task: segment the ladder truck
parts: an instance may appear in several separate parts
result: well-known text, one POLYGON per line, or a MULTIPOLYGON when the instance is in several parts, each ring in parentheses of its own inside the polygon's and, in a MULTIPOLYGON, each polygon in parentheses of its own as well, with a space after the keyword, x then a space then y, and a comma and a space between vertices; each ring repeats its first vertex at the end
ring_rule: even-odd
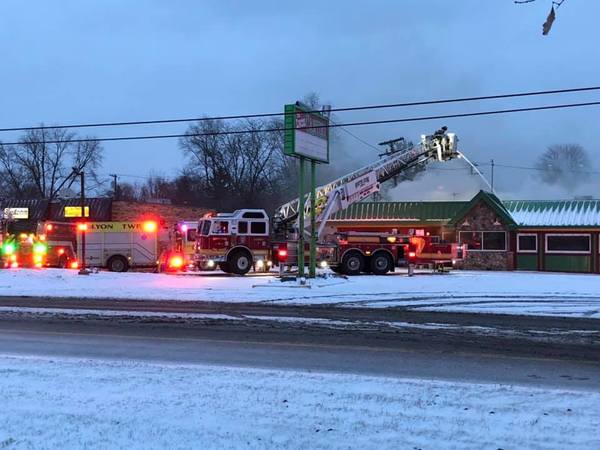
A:
MULTIPOLYGON (((433 161, 447 161, 457 156, 457 138, 444 127, 431 135, 422 135, 419 145, 403 149, 316 189, 317 221, 317 258, 321 266, 328 266, 337 272, 353 275, 363 272, 385 274, 401 264, 416 264, 422 254, 439 255, 444 262, 462 258, 464 249, 452 244, 436 244, 428 237, 401 236, 396 233, 367 233, 363 232, 325 233, 328 220, 332 214, 379 191, 380 184, 415 166, 423 166, 433 161)), ((199 268, 216 265, 225 272, 243 275, 252 269, 264 270, 275 264, 282 266, 292 266, 297 263, 298 248, 297 244, 299 233, 308 233, 309 221, 298 224, 298 209, 303 206, 306 218, 310 213, 310 199, 308 195, 301 201, 296 199, 278 207, 271 221, 264 210, 244 209, 233 212, 205 216, 199 221, 195 251, 195 263, 199 268)))

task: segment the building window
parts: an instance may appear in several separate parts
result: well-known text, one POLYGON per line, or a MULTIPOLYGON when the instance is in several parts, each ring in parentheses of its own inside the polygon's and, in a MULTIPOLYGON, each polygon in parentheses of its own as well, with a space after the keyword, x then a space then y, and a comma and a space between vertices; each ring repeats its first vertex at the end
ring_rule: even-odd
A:
POLYGON ((482 250, 482 236, 481 232, 465 232, 461 231, 459 234, 459 238, 460 244, 467 244, 467 250, 482 250))
POLYGON ((506 240, 506 232, 484 231, 464 232, 462 230, 459 234, 459 244, 466 244, 469 251, 506 251, 507 247, 506 240))
POLYGON ((494 251, 506 251, 506 232, 483 232, 483 250, 494 251))
POLYGON ((546 234, 546 253, 570 253, 589 254, 591 246, 590 247, 591 236, 588 234, 546 234))
POLYGON ((537 253, 538 248, 537 243, 537 234, 517 234, 517 251, 523 253, 537 253))

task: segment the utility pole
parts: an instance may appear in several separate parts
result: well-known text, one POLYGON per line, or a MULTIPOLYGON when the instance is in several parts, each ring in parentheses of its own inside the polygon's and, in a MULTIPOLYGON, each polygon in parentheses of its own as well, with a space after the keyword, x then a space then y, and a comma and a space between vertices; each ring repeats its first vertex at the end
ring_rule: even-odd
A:
POLYGON ((81 184, 80 199, 80 203, 82 222, 83 223, 81 235, 81 263, 80 274, 87 274, 86 267, 86 257, 85 253, 86 241, 86 236, 87 228, 86 230, 85 207, 85 190, 84 171, 80 170, 79 172, 81 184))
POLYGON ((81 261, 79 273, 81 275, 87 275, 90 273, 86 269, 86 254, 85 256, 86 240, 87 224, 85 212, 85 177, 84 172, 81 168, 73 167, 72 170, 73 182, 76 176, 80 176, 80 215, 81 221, 77 225, 77 231, 81 233, 81 248, 80 257, 81 261))
POLYGON ((114 200, 118 200, 118 188, 117 181, 118 175, 116 174, 109 174, 109 176, 113 178, 113 198, 114 200))
POLYGON ((491 185, 492 193, 494 193, 494 168, 495 162, 494 164, 494 159, 491 159, 491 185))

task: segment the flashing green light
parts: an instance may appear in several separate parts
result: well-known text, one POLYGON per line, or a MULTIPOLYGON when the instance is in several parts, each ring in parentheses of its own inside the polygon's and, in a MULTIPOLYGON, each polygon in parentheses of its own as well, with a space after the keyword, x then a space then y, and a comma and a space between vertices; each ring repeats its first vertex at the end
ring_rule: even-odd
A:
POLYGON ((15 245, 12 243, 6 243, 3 247, 3 253, 7 255, 12 255, 15 251, 15 245))
POLYGON ((41 243, 38 243, 34 245, 33 249, 34 253, 39 254, 45 254, 47 250, 47 246, 46 245, 41 243))

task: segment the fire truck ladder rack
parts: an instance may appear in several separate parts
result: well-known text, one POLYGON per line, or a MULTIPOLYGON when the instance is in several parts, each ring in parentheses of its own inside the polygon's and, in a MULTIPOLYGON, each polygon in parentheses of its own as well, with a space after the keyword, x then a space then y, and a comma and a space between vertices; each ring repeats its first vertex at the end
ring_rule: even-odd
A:
MULTIPOLYGON (((419 165, 424 165, 431 161, 445 161, 453 158, 458 155, 456 147, 457 139, 453 133, 446 133, 446 126, 431 135, 422 135, 420 145, 409 147, 361 168, 316 189, 316 205, 324 205, 318 218, 319 226, 318 237, 320 238, 325 225, 330 215, 342 209, 341 198, 344 194, 344 188, 354 181, 374 173, 377 183, 376 189, 370 192, 377 192, 380 184, 390 179, 406 170, 419 165)), ((297 219, 299 202, 297 198, 277 208, 274 217, 274 228, 278 231, 282 231, 297 219)), ((306 195, 304 205, 305 217, 310 217, 310 196, 306 195)), ((354 201, 347 200, 347 206, 354 201)), ((359 197, 355 201, 361 200, 366 197, 359 197)))

